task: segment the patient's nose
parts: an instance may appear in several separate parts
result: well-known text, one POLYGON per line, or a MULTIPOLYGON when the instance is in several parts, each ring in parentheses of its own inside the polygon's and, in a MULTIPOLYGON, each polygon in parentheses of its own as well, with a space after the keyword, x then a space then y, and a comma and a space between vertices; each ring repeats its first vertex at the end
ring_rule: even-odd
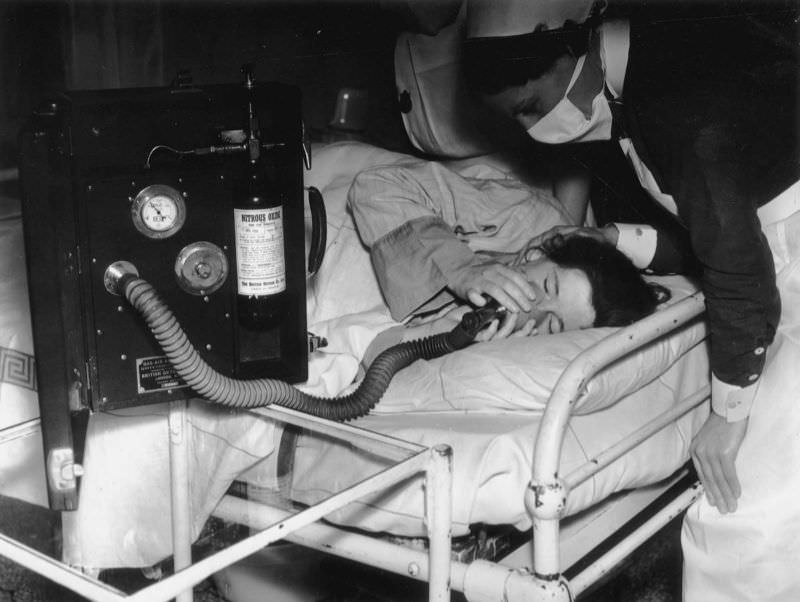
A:
POLYGON ((534 304, 538 306, 542 301, 547 298, 546 293, 541 285, 535 280, 531 279, 529 282, 535 294, 532 300, 534 304))
POLYGON ((556 309, 556 301, 554 297, 546 291, 544 287, 540 284, 536 282, 530 282, 535 292, 535 296, 533 304, 537 310, 544 312, 549 312, 556 309))

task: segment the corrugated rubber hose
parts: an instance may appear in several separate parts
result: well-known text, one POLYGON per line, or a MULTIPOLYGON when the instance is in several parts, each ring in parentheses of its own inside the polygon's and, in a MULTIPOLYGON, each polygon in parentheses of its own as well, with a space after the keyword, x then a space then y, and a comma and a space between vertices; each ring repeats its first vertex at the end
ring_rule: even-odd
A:
POLYGON ((473 341, 476 334, 503 310, 494 302, 467 314, 452 331, 396 345, 378 355, 367 370, 364 379, 354 391, 344 396, 328 398, 306 394, 293 386, 277 379, 236 379, 222 375, 204 361, 188 339, 175 316, 149 283, 135 275, 127 275, 119 280, 120 291, 134 308, 140 312, 175 370, 186 383, 199 395, 212 402, 235 408, 253 408, 275 404, 334 421, 348 421, 367 414, 381 399, 395 373, 418 359, 432 359, 467 346, 473 341))

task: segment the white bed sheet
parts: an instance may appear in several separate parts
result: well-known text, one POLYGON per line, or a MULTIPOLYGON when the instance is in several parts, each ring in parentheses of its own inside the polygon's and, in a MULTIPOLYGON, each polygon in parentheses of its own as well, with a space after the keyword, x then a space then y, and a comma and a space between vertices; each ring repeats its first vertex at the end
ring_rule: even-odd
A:
MULTIPOLYGON (((522 530, 532 525, 524 504, 524 494, 531 477, 531 461, 542 410, 480 410, 436 409, 446 397, 436 394, 427 396, 434 399, 426 409, 406 410, 410 395, 401 394, 396 398, 389 391, 374 413, 354 423, 358 426, 426 445, 445 443, 452 445, 454 478, 453 535, 466 534, 471 523, 512 524, 522 530)), ((562 450, 562 477, 707 383, 709 373, 705 345, 697 344, 655 380, 610 407, 571 419, 562 450)), ((688 460, 690 441, 708 413, 704 405, 667 427, 569 493, 566 514, 576 513, 617 491, 652 484, 672 474, 688 460)), ((292 497, 310 504, 330 493, 358 480, 358 476, 381 465, 375 459, 331 441, 301 438, 296 453, 292 497)), ((417 479, 383 493, 353 504, 329 517, 330 521, 373 531, 408 536, 424 536, 422 479, 417 479)))

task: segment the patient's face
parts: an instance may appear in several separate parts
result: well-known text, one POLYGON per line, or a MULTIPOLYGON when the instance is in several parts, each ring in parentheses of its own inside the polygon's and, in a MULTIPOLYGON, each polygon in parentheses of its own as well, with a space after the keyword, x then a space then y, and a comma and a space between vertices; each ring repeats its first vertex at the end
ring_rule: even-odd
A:
POLYGON ((524 314, 521 323, 531 318, 536 319, 536 326, 540 334, 549 334, 592 327, 595 319, 595 311, 592 305, 592 289, 586 274, 581 270, 562 267, 544 256, 522 264, 520 268, 536 291, 536 298, 533 309, 530 313, 524 314))

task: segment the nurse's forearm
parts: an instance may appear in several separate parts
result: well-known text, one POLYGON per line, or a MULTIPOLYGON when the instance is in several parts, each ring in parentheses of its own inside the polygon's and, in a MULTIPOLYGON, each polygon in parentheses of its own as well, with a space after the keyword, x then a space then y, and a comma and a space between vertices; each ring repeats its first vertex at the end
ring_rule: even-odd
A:
POLYGON ((578 167, 564 170, 556 176, 553 188, 554 195, 562 204, 575 225, 583 225, 586 219, 589 197, 591 179, 587 171, 578 167))

